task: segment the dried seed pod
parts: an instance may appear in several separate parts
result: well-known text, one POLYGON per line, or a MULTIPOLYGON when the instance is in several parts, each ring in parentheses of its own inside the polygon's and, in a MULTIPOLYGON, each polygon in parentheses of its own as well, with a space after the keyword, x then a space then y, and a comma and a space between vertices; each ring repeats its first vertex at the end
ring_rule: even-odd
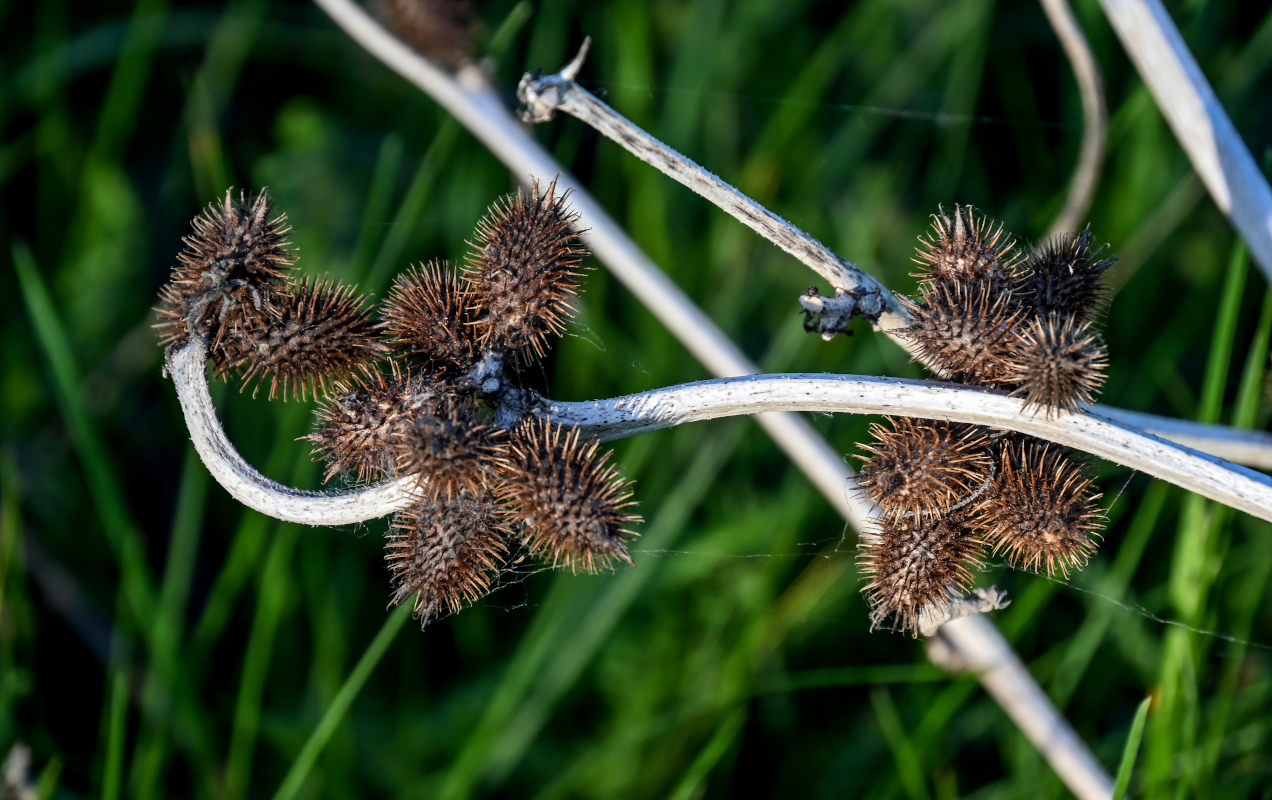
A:
POLYGON ((325 388, 327 379, 351 374, 355 369, 364 368, 387 354, 388 348, 379 336, 382 323, 373 319, 364 297, 356 297, 355 288, 326 280, 308 279, 300 283, 280 310, 280 317, 265 328, 253 330, 238 346, 248 367, 243 376, 243 387, 256 380, 255 394, 268 377, 270 400, 280 393, 285 400, 289 395, 304 398, 310 386, 325 388))
POLYGON ((1081 469, 1056 446, 1028 438, 1004 446, 995 491, 980 504, 980 521, 996 554, 1003 551, 1014 568, 1036 571, 1044 570, 1049 576, 1058 570, 1067 577, 1070 568, 1081 569, 1096 549, 1095 540, 1102 526, 1103 514, 1096 503, 1101 495, 1092 492, 1091 482, 1083 475, 1081 469))
POLYGON ((410 355, 418 357, 440 374, 455 376, 468 371, 476 361, 477 344, 474 333, 477 310, 476 296, 470 285, 464 281, 443 262, 431 262, 426 265, 414 267, 397 277, 385 303, 383 314, 393 344, 410 355))
POLYGON ((867 452, 858 479, 859 485, 889 514, 912 514, 951 507, 971 495, 990 478, 991 466, 988 436, 984 428, 955 423, 907 418, 886 418, 891 428, 874 423, 869 430, 874 442, 860 445, 867 452))
POLYGON ((390 362, 391 372, 369 371, 357 374, 348 382, 337 381, 316 412, 317 426, 314 432, 305 437, 311 441, 315 457, 327 461, 324 482, 339 474, 347 474, 360 483, 394 474, 395 446, 416 419, 452 410, 453 399, 445 386, 432 383, 422 374, 400 369, 396 362, 390 362))
POLYGON ((1038 316, 1054 314, 1090 320, 1102 310, 1108 291, 1102 282, 1103 275, 1116 259, 1111 257, 1100 259, 1104 246, 1092 250, 1090 228, 1079 233, 1058 235, 1047 240, 1032 250, 1016 282, 1015 291, 1024 308, 1038 316))
POLYGON ((934 216, 932 230, 926 238, 921 237, 915 260, 925 271, 912 275, 936 283, 987 282, 996 287, 1006 283, 1018 258, 1013 238, 991 220, 976 214, 973 206, 956 206, 952 221, 940 207, 934 216))
POLYGON ((549 338, 563 334, 566 320, 574 314, 572 302, 584 272, 579 260, 586 254, 571 226, 577 221, 577 214, 566 207, 568 194, 556 195, 556 179, 542 193, 536 181, 530 193, 523 191, 491 207, 476 229, 475 252, 470 255, 466 277, 477 290, 480 316, 477 329, 482 348, 518 352, 522 357, 543 355, 549 338))
POLYGON ((517 426, 511 434, 508 455, 503 464, 500 498, 509 508, 511 517, 525 526, 523 536, 532 552, 553 562, 592 572, 612 565, 612 559, 633 563, 624 543, 637 535, 627 527, 641 520, 626 510, 635 505, 627 482, 622 479, 616 466, 605 464, 611 453, 597 454, 597 443, 581 444, 578 428, 567 429, 548 420, 530 419, 517 426))
POLYGON ((454 69, 472 61, 472 53, 475 28, 473 12, 469 4, 463 0, 374 0, 372 7, 379 17, 387 21, 399 38, 426 57, 454 69))
POLYGON ((506 562, 508 550, 506 540, 511 535, 503 522, 500 510, 488 494, 461 494, 447 501, 425 500, 394 516, 386 544, 386 557, 394 586, 391 605, 398 605, 414 594, 413 613, 423 626, 438 616, 454 613, 488 593, 506 562))
POLYGON ((929 286, 917 303, 907 298, 900 298, 915 320, 912 325, 900 332, 901 336, 917 345, 920 360, 931 369, 947 377, 969 383, 989 383, 999 379, 1007 364, 1007 354, 1019 316, 1005 295, 996 293, 988 281, 963 283, 940 282, 929 286))
POLYGON ((192 223, 193 233, 183 239, 185 246, 167 284, 160 289, 156 328, 162 345, 181 345, 194 333, 207 339, 212 360, 222 374, 241 362, 241 355, 226 349, 226 343, 263 328, 280 314, 278 304, 287 298, 288 290, 284 282, 295 260, 286 237, 290 230, 284 213, 275 216, 268 194, 263 189, 250 203, 242 192, 236 202, 230 189, 220 204, 212 203, 192 223))
POLYGON ((1054 411, 1078 412, 1083 404, 1091 404, 1104 381, 1108 362, 1106 346, 1090 322, 1055 314, 1032 319, 1012 341, 1006 368, 999 378, 999 382, 1014 387, 1009 394, 1026 399, 1026 409, 1043 409, 1049 417, 1054 411))
POLYGON ((506 431, 480 423, 472 412, 457 409, 448 413, 415 418, 399 433, 394 443, 395 467, 398 474, 419 476, 419 489, 426 496, 436 500, 449 499, 462 492, 481 493, 489 485, 491 469, 504 457, 506 446, 506 431))
POLYGON ((888 626, 893 630, 917 631, 920 616, 926 611, 937 611, 947 606, 954 597, 965 592, 972 582, 984 550, 984 543, 968 525, 966 515, 958 512, 949 515, 935 516, 883 517, 859 539, 858 564, 867 583, 863 590, 871 607, 872 629, 888 626))

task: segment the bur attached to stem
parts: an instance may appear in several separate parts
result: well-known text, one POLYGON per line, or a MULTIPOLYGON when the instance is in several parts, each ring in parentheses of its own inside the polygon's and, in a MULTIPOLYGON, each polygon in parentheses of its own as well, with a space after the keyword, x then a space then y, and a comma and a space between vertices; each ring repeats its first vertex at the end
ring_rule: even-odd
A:
POLYGON ((526 420, 512 432, 504 472, 506 478, 500 490, 513 518, 524 526, 524 536, 532 552, 558 563, 589 572, 611 566, 614 560, 633 563, 625 544, 636 536, 629 526, 641 520, 629 511, 634 505, 627 482, 623 481, 616 466, 606 463, 611 453, 597 454, 597 444, 582 441, 577 429, 569 430, 548 420, 526 420))
POLYGON ((976 490, 991 474, 988 438, 984 429, 961 424, 902 418, 888 419, 890 426, 872 425, 869 431, 874 441, 861 447, 869 454, 864 457, 858 483, 888 513, 900 515, 912 515, 948 508, 976 490))
POLYGON ((192 223, 193 233, 182 240, 186 245, 167 284, 160 289, 157 328, 161 345, 178 347, 194 335, 208 340, 210 356, 221 375, 241 364, 247 355, 238 344, 242 336, 264 328, 281 315, 281 306, 289 297, 287 281, 296 259, 286 238, 291 229, 284 214, 275 214, 268 193, 263 189, 250 202, 242 192, 236 201, 230 188, 221 203, 210 204, 192 223))
POLYGON ((551 562, 591 570, 632 559, 624 544, 634 538, 631 490, 594 441, 546 421, 517 423, 528 411, 511 371, 545 353, 573 313, 586 255, 573 228, 578 219, 554 181, 496 202, 477 228, 469 269, 461 275, 437 260, 398 276, 378 320, 353 288, 318 279, 293 279, 284 216, 273 216, 266 193, 235 203, 232 194, 200 218, 158 307, 160 342, 174 347, 193 338, 209 346, 219 373, 242 370, 244 385, 269 386, 268 398, 323 393, 309 441, 316 457, 326 462, 325 482, 340 476, 355 483, 391 478, 396 514, 385 543, 396 603, 411 601, 422 625, 491 591, 512 549, 526 547, 551 562))
POLYGON ((1064 455, 1060 448, 1034 440, 1023 440, 1003 449, 995 492, 980 505, 980 520, 996 553, 1003 552, 1014 567, 1053 574, 1058 571, 1067 578, 1070 569, 1081 569, 1093 554, 1104 516, 1096 504, 1100 495, 1092 492, 1090 480, 1083 475, 1080 467, 1064 455))
POLYGON ((574 228, 578 216, 567 208, 568 193, 557 194, 555 179, 543 192, 536 181, 531 189, 494 206, 479 224, 467 274, 477 297, 478 319, 476 326, 482 349, 516 352, 524 357, 542 357, 549 342, 564 332, 565 322, 574 315, 573 301, 585 272, 580 262, 584 252, 574 228))
MULTIPOLYGON (((872 426, 859 483, 883 511, 878 531, 860 543, 875 626, 890 618, 893 628, 917 632, 920 619, 939 618, 952 598, 968 587, 978 551, 988 541, 1017 568, 1063 572, 1084 565, 1093 552, 1102 520, 1089 479, 1057 448, 1046 448, 1027 438, 975 428, 955 438, 948 423, 904 419, 888 428, 872 426)), ((1034 249, 1025 262, 1015 256, 1012 236, 968 206, 955 206, 953 219, 938 211, 930 234, 921 240, 916 261, 924 267, 918 299, 901 298, 914 323, 898 333, 915 344, 916 358, 947 380, 998 388, 1026 401, 1025 409, 1050 416, 1082 411, 1103 384, 1108 354, 1092 323, 1105 296, 1100 279, 1112 262, 1091 249, 1089 231, 1053 239, 1034 249)))

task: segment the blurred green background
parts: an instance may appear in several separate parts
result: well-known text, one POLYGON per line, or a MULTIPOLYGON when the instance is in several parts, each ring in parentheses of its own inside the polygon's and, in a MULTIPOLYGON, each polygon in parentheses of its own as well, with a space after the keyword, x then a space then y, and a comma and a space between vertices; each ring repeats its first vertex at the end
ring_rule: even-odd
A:
MULTIPOLYGON (((303 271, 336 275, 378 294, 406 264, 441 256, 458 260, 485 205, 516 186, 512 176, 431 102, 354 45, 305 2, 0 3, 0 177, 3 183, 0 365, 0 756, 18 742, 32 748, 31 782, 48 797, 730 797, 1059 797, 1065 789, 973 679, 942 675, 912 638, 868 631, 850 532, 750 420, 716 421, 616 444, 647 521, 633 551, 638 567, 593 577, 527 567, 487 600, 422 632, 388 600, 381 521, 346 529, 304 529, 247 512, 211 481, 192 451, 152 333, 150 308, 194 216, 229 187, 268 188, 293 223, 303 271)), ((1038 5, 977 0, 869 0, 854 2, 621 0, 613 3, 481 3, 479 46, 508 96, 524 69, 560 67, 589 33, 594 45, 582 82, 630 117, 899 289, 909 289, 912 248, 939 204, 974 203, 1027 241, 1043 235, 1062 203, 1082 129, 1071 73, 1038 5)), ((1100 557, 1067 582, 990 567, 983 579, 1008 589, 1016 602, 995 618, 1042 685, 1109 770, 1116 770, 1137 705, 1154 697, 1132 789, 1138 796, 1266 796, 1271 782, 1272 528, 1117 466, 1095 463, 1111 521, 1100 557)), ((1076 7, 1106 75, 1110 116, 1107 160, 1090 217, 1094 235, 1120 256, 1106 329, 1113 361, 1103 400, 1122 407, 1258 427, 1267 423, 1264 371, 1272 312, 1266 284, 1206 195, 1093 1, 1076 7)), ((895 345, 867 331, 828 343, 802 333, 796 301, 813 276, 730 219, 568 118, 535 130, 688 293, 766 369, 918 376, 895 345)), ((590 399, 707 376, 626 292, 598 269, 570 334, 533 378, 560 399, 590 399)), ((1261 165, 1272 162, 1272 15, 1259 5, 1192 1, 1170 9, 1261 165)), ((311 407, 254 400, 229 386, 216 391, 231 438, 267 475, 314 488, 320 476, 303 443, 311 407)), ((814 416, 811 421, 848 454, 870 420, 814 416)))

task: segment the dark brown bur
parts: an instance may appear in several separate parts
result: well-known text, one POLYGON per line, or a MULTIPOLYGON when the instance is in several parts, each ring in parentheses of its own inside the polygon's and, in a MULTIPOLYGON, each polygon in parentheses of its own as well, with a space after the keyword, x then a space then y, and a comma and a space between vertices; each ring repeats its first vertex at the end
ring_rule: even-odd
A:
POLYGON ((1002 376, 1006 358, 1019 318, 1006 295, 996 294, 988 282, 979 281, 970 283, 938 283, 925 290, 917 303, 907 298, 901 298, 915 322, 900 335, 916 344, 921 362, 944 376, 972 383, 993 382, 1002 376))
POLYGON ((193 233, 183 239, 185 246, 167 284, 160 289, 157 328, 161 345, 183 345, 192 334, 206 338, 214 365, 222 375, 242 362, 241 348, 236 348, 238 338, 269 326, 281 313, 280 305, 290 296, 286 281, 295 260, 286 237, 290 230, 284 214, 274 214, 269 195, 264 189, 249 202, 244 192, 235 201, 232 190, 227 190, 223 202, 210 204, 192 223, 193 233))
POLYGON ((395 446, 413 422, 422 416, 436 414, 449 407, 445 388, 433 384, 423 374, 400 368, 396 362, 390 362, 390 372, 368 371, 356 374, 347 382, 337 381, 316 411, 317 429, 306 437, 311 441, 315 457, 327 461, 324 482, 339 474, 344 474, 360 483, 394 475, 395 446))
POLYGON ((553 562, 592 572, 611 565, 614 559, 632 564, 625 542, 637 537, 628 527, 641 519, 627 510, 634 506, 629 487, 616 466, 606 463, 611 453, 597 454, 598 444, 581 442, 578 428, 567 429, 548 420, 531 419, 519 424, 512 433, 499 492, 501 501, 509 508, 511 518, 524 526, 522 534, 531 551, 553 562))
POLYGON ((1053 236, 1032 250, 1019 277, 1015 291, 1026 309, 1038 316, 1057 314, 1083 320, 1094 318, 1104 307, 1108 290, 1103 281, 1103 275, 1115 262, 1114 257, 1101 258, 1104 247, 1092 249, 1090 229, 1078 233, 1053 236))
POLYGON ((508 552, 506 540, 510 534, 502 520, 499 508, 487 494, 460 494, 446 500, 425 500, 394 517, 386 544, 386 557, 395 589, 390 604, 398 605, 414 595, 413 612, 423 626, 439 616, 456 612, 488 593, 505 565, 508 552))
POLYGON ((1026 409, 1042 410, 1049 416, 1056 412, 1076 412, 1093 402, 1106 377, 1107 351, 1102 339, 1089 321, 1080 321, 1074 317, 1053 314, 1032 319, 1012 342, 1001 382, 1009 386, 1011 396, 1024 398, 1026 409))
POLYGON ((1100 495, 1093 492, 1090 481, 1083 475, 1081 469, 1056 446, 1027 438, 1004 448, 995 491, 980 505, 980 520, 996 553, 1003 552, 1015 568, 1068 575, 1069 569, 1082 569, 1096 549, 1095 537, 1102 526, 1104 517, 1097 504, 1100 495))
POLYGON ((933 284, 985 282, 995 289, 1008 282, 1017 259, 1015 242, 1012 237, 990 219, 976 214, 972 206, 960 206, 956 204, 953 220, 941 208, 933 217, 932 230, 926 238, 921 237, 915 260, 924 271, 912 274, 933 284))
POLYGON ((426 265, 414 267, 397 277, 384 306, 386 329, 394 346, 409 356, 419 359, 432 371, 444 376, 458 376, 468 371, 476 361, 478 347, 474 328, 477 318, 477 298, 469 284, 463 280, 444 262, 431 262, 426 265))
POLYGON ((285 400, 290 396, 305 397, 310 387, 325 389, 327 379, 351 375, 357 368, 364 368, 387 354, 388 348, 379 336, 382 323, 374 319, 365 297, 356 296, 354 287, 312 278, 301 282, 280 309, 279 316, 268 328, 250 331, 239 343, 247 369, 243 377, 243 387, 256 380, 258 389, 268 379, 270 400, 280 393, 285 400))
POLYGON ((893 630, 917 631, 922 614, 939 612, 948 607, 952 599, 970 588, 984 550, 984 543, 967 524, 966 514, 955 513, 941 516, 886 517, 877 521, 873 529, 862 535, 858 547, 858 565, 868 582, 864 589, 871 608, 872 628, 889 627, 893 630))
POLYGON ((395 455, 394 464, 399 475, 418 475, 418 489, 424 495, 435 500, 449 500, 461 492, 480 493, 488 488, 492 472, 506 451, 506 431, 478 422, 473 409, 456 408, 436 415, 421 416, 412 420, 399 432, 393 445, 395 455))
POLYGON ((585 271, 579 262, 586 253, 572 227, 577 221, 577 214, 567 208, 568 193, 557 196, 555 179, 542 193, 536 181, 530 192, 522 191, 494 205, 477 226, 475 250, 470 256, 466 275, 478 295, 479 318, 476 328, 482 349, 517 353, 523 358, 543 356, 550 341, 564 332, 566 321, 574 315, 573 301, 585 271))
POLYGON ((859 484, 880 507, 892 514, 911 514, 949 507, 968 497, 990 478, 991 462, 988 449, 989 442, 984 429, 962 424, 906 418, 887 418, 890 428, 874 423, 869 430, 874 442, 860 446, 866 453, 858 480, 859 484))

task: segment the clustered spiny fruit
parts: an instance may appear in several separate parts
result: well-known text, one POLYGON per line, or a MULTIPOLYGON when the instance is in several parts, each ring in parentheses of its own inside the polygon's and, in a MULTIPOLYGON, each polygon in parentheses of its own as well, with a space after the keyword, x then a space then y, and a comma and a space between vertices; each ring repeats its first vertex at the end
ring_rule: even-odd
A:
MULTIPOLYGON (((968 590, 987 552, 1004 555, 1015 568, 1064 574, 1085 564, 1094 552, 1103 520, 1090 479, 1064 449, 1028 436, 958 423, 911 419, 890 419, 871 428, 872 442, 865 445, 859 484, 881 509, 878 521, 860 540, 859 553, 873 626, 916 632, 924 614, 938 614, 968 590)), ((943 379, 1000 390, 1023 399, 1027 410, 1048 415, 1077 412, 1092 402, 1104 380, 1107 352, 1094 323, 1105 303, 1102 275, 1114 261, 1092 246, 1089 231, 1055 237, 1020 256, 1010 235, 968 207, 955 207, 952 219, 941 210, 918 252, 920 291, 918 298, 901 298, 915 322, 900 335, 911 343, 917 359, 943 379)))
POLYGON ((235 200, 231 191, 199 217, 156 308, 160 343, 179 348, 195 337, 206 345, 217 375, 242 374, 243 385, 269 383, 269 396, 322 396, 310 441, 316 456, 326 461, 325 481, 339 476, 356 483, 410 477, 415 503, 392 519, 386 544, 394 605, 409 600, 422 625, 488 594, 515 554, 526 549, 552 563, 592 571, 632 560, 625 544, 636 536, 629 527, 638 521, 628 484, 594 442, 547 419, 504 420, 500 400, 516 394, 504 370, 533 363, 566 328, 583 275, 583 247, 573 230, 577 217, 554 182, 542 191, 538 185, 497 202, 478 225, 464 271, 435 260, 399 274, 376 316, 354 289, 326 280, 296 279, 285 216, 273 214, 267 194, 235 200))

